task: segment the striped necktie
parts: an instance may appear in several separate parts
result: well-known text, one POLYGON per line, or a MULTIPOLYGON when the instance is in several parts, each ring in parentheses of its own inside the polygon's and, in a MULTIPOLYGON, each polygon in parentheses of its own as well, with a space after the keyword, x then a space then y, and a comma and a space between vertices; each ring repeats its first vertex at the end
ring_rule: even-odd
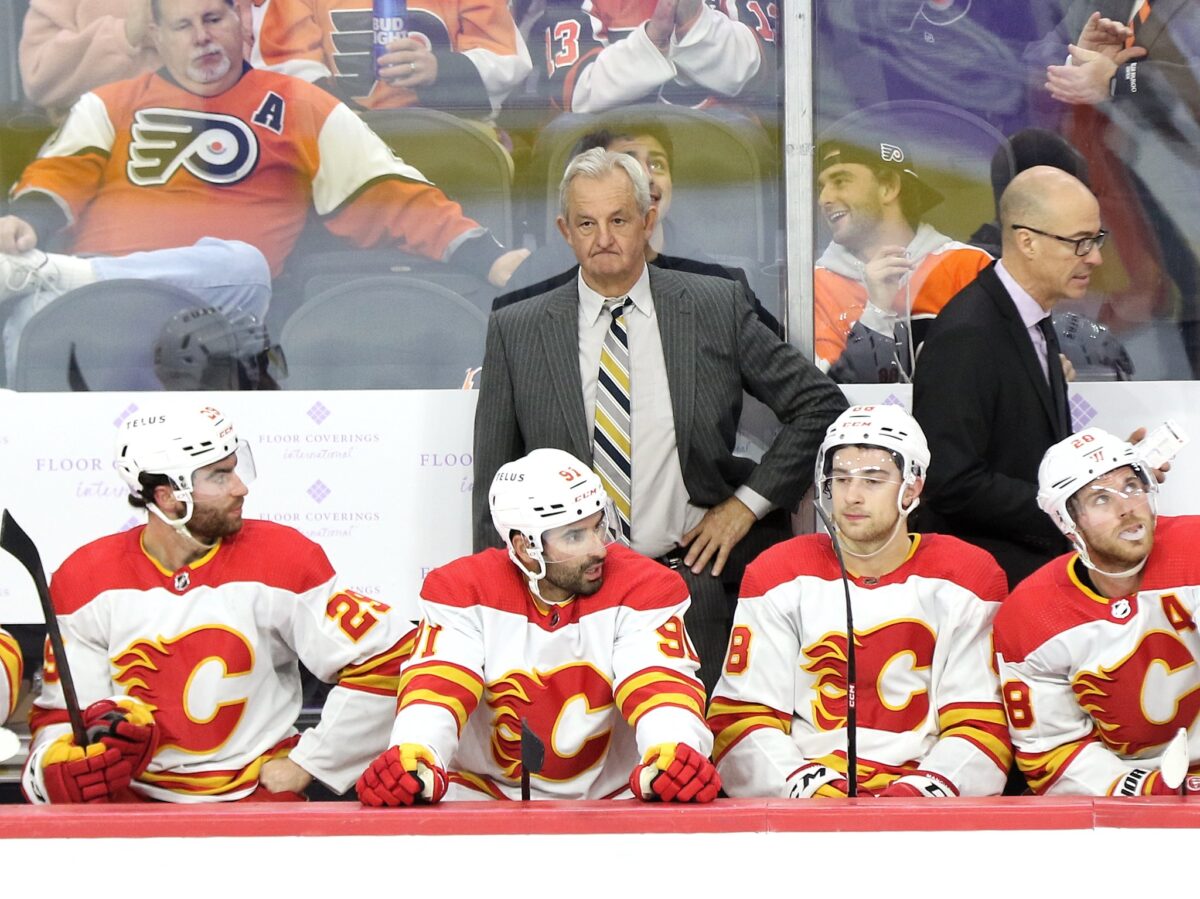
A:
POLYGON ((1141 26, 1147 19, 1151 11, 1151 4, 1149 0, 1145 0, 1135 13, 1132 14, 1128 23, 1133 33, 1126 40, 1125 47, 1130 48, 1135 45, 1137 34, 1141 26))
POLYGON ((629 543, 631 528, 631 474, 632 470, 630 394, 631 387, 629 351, 625 315, 632 303, 628 297, 605 300, 605 310, 612 318, 603 342, 595 400, 593 466, 617 509, 624 541, 629 543))

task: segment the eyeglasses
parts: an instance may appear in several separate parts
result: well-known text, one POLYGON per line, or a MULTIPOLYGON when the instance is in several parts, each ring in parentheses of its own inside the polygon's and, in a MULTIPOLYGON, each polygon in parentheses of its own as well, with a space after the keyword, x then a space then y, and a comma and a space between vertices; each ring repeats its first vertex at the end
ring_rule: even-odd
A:
POLYGON ((1086 256, 1094 249, 1102 248, 1109 234, 1104 228, 1095 234, 1079 238, 1069 238, 1047 232, 1025 225, 1014 224, 1010 227, 1014 230, 1022 229, 1031 231, 1036 234, 1052 238, 1064 243, 1073 245, 1075 255, 1081 257, 1086 256))

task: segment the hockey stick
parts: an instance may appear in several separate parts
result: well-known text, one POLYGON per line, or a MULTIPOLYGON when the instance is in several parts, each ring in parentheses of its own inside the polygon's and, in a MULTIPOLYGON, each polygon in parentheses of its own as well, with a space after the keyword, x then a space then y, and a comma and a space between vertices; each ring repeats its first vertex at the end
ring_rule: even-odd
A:
POLYGON ((20 751, 21 745, 20 739, 14 732, 3 727, 0 727, 0 763, 3 763, 14 756, 20 751))
POLYGON ((72 678, 57 619, 50 596, 40 556, 34 543, 6 509, 0 524, 0 548, 8 552, 22 564, 32 578, 41 604, 67 711, 76 745, 82 747, 88 745, 87 732, 72 678))
POLYGON ((834 526, 818 502, 814 502, 813 506, 829 534, 839 567, 844 589, 847 646, 846 650, 847 710, 847 769, 848 797, 857 797, 857 720, 856 697, 856 654, 854 636, 852 606, 848 575, 834 526))
POLYGON ((526 718, 521 718, 521 795, 522 801, 528 802, 531 797, 530 775, 540 773, 545 759, 545 746, 541 739, 536 736, 529 727, 526 718))
POLYGON ((1164 784, 1170 789, 1184 792, 1182 786, 1188 772, 1190 760, 1187 730, 1180 727, 1177 733, 1168 744, 1163 753, 1160 764, 1160 775, 1164 784))

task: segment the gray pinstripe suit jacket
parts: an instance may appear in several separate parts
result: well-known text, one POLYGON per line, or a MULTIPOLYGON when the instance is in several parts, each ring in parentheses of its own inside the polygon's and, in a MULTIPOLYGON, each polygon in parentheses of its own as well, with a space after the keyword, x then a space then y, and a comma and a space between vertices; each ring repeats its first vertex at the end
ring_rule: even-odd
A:
MULTIPOLYGON (((702 507, 717 505, 744 484, 782 508, 794 508, 812 480, 814 459, 827 427, 847 404, 839 389, 795 348, 782 341, 755 317, 737 282, 650 266, 650 280, 662 341, 681 468, 691 500, 702 507), (784 426, 759 464, 732 455, 744 390, 773 409, 784 426)), ((562 286, 491 313, 475 424, 473 509, 475 550, 500 544, 488 510, 488 489, 498 467, 538 447, 557 447, 591 465, 593 441, 587 429, 578 359, 578 291, 574 278, 562 286)))

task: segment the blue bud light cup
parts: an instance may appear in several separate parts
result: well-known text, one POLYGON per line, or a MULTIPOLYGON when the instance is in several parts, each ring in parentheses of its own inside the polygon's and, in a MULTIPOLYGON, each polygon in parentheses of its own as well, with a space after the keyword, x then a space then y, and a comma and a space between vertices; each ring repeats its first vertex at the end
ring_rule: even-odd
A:
POLYGON ((407 12, 407 0, 373 0, 372 14, 373 48, 376 77, 379 78, 379 57, 387 52, 387 47, 392 41, 406 36, 405 23, 407 12))

